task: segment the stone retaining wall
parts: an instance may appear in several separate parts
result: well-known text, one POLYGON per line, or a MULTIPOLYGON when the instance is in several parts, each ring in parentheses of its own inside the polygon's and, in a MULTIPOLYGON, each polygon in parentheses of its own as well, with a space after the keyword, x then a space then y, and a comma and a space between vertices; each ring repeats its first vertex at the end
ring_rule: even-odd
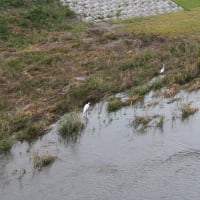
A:
POLYGON ((104 21, 117 18, 122 19, 131 18, 129 17, 147 16, 154 15, 182 10, 183 9, 170 0, 61 0, 64 4, 68 4, 71 9, 81 16, 83 20, 97 22, 104 21))

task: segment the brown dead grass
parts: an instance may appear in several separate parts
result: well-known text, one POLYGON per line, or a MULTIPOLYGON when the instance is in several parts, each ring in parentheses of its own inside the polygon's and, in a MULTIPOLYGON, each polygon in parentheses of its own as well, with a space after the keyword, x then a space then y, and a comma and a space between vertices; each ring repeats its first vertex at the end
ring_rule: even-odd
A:
POLYGON ((47 166, 48 166, 54 162, 56 158, 56 156, 51 155, 47 150, 45 153, 41 154, 37 153, 39 152, 34 152, 33 156, 33 160, 34 168, 39 170, 44 167, 47 166))
POLYGON ((174 97, 172 96, 176 95, 176 93, 180 90, 181 86, 177 84, 173 84, 171 87, 164 91, 164 97, 167 98, 174 97))
POLYGON ((138 95, 135 95, 127 100, 129 104, 133 105, 131 104, 133 104, 140 99, 141 99, 141 96, 137 94, 138 95))

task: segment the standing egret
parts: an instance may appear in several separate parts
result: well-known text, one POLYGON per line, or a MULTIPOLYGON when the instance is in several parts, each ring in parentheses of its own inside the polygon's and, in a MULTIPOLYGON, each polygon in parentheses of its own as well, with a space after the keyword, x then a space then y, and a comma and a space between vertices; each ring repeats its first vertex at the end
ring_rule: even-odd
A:
POLYGON ((84 105, 83 110, 83 114, 85 114, 85 112, 87 116, 87 113, 87 112, 89 108, 90 104, 90 102, 88 102, 88 103, 84 105))
POLYGON ((165 65, 163 63, 163 66, 161 70, 160 71, 161 74, 163 74, 165 69, 165 65))

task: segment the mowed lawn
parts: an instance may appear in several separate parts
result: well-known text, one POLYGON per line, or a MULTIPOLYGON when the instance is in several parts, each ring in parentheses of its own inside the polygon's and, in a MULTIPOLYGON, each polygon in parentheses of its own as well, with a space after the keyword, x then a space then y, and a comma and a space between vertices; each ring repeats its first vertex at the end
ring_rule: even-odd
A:
POLYGON ((197 8, 195 7, 200 7, 200 0, 173 0, 173 1, 182 7, 186 9, 197 8))
MULTIPOLYGON (((200 7, 196 8, 194 8, 190 10, 185 10, 177 12, 172 13, 168 13, 155 16, 143 17, 134 18, 125 20, 121 20, 113 23, 121 24, 120 25, 117 29, 128 31, 132 31, 136 33, 156 34, 157 35, 178 36, 192 36, 199 37, 200 35, 200 7)), ((200 0, 198 0, 198 1, 200 5, 200 0)))

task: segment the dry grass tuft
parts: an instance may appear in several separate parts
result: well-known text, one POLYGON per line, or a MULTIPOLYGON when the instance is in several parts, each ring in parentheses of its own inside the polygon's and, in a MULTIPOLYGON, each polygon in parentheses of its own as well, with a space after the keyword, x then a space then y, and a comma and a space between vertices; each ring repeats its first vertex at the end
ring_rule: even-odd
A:
POLYGON ((144 127, 148 127, 147 126, 149 123, 153 118, 150 116, 135 116, 135 121, 134 119, 135 127, 137 127, 141 125, 144 127))
POLYGON ((170 88, 166 90, 165 89, 164 96, 165 98, 169 98, 175 95, 177 95, 175 94, 179 91, 180 87, 178 84, 172 84, 174 85, 170 88))
POLYGON ((135 117, 133 122, 135 127, 138 131, 142 132, 146 130, 146 128, 151 127, 156 127, 162 129, 163 129, 164 117, 165 116, 159 115, 147 115, 143 116, 135 116, 135 117))
POLYGON ((191 107, 191 103, 184 103, 186 104, 182 104, 180 109, 181 109, 182 120, 186 119, 187 118, 191 115, 192 115, 198 111, 199 109, 192 106, 191 107))
POLYGON ((39 154, 38 152, 35 152, 33 155, 34 168, 37 169, 41 170, 40 169, 51 164, 55 161, 56 157, 56 156, 51 155, 47 150, 44 154, 40 155, 39 154))
POLYGON ((200 80, 198 77, 196 81, 195 79, 195 82, 193 84, 189 84, 189 87, 188 85, 187 89, 189 92, 196 91, 200 89, 200 80))
POLYGON ((141 99, 141 96, 137 94, 138 95, 135 95, 132 97, 128 99, 128 102, 132 105, 133 104, 140 99, 141 99))

